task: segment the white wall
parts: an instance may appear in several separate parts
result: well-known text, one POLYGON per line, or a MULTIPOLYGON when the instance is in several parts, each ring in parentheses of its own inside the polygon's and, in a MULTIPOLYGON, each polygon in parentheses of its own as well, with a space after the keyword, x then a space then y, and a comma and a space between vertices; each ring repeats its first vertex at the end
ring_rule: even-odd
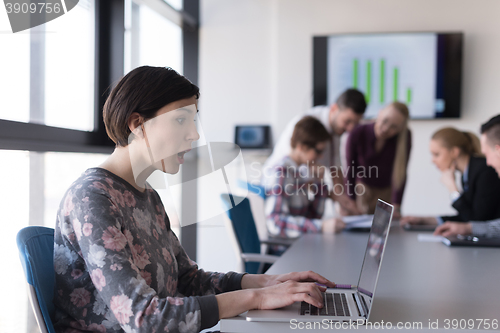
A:
MULTIPOLYGON (((280 134, 289 119, 307 109, 312 103, 312 35, 348 32, 437 31, 463 31, 465 35, 462 99, 462 118, 457 120, 410 121, 414 144, 410 161, 408 182, 402 209, 406 214, 428 214, 451 213, 446 189, 439 182, 440 175, 431 163, 427 147, 430 135, 440 127, 449 125, 477 132, 480 124, 499 112, 500 99, 498 79, 500 72, 500 23, 498 19, 500 0, 261 0, 201 0, 200 60, 200 115, 208 139, 216 141, 232 141, 234 124, 271 123, 276 138, 280 134)), ((202 267, 233 270, 231 259, 221 260, 221 250, 231 251, 225 229, 212 227, 210 235, 200 231, 199 261, 202 267), (209 248, 216 239, 218 248, 209 248)))

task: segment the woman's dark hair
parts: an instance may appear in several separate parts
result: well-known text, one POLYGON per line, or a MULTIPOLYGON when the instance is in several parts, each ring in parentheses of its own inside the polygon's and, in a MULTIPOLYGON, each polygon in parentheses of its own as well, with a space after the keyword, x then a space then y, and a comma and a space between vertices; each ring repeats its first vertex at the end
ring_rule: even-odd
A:
POLYGON ((315 148, 318 143, 328 141, 331 137, 329 133, 320 121, 314 117, 310 116, 305 116, 295 125, 291 140, 291 147, 294 148, 296 147, 298 143, 305 145, 311 148, 315 148))
POLYGON ((167 67, 157 67, 143 66, 135 69, 130 72, 120 80, 107 99, 103 109, 103 115, 106 131, 109 137, 114 141, 116 145, 124 147, 128 145, 128 138, 131 132, 128 126, 128 120, 131 114, 135 112, 142 116, 145 121, 154 117, 157 111, 166 105, 173 102, 184 99, 194 97, 199 98, 199 88, 193 84, 186 78, 171 68, 167 67))

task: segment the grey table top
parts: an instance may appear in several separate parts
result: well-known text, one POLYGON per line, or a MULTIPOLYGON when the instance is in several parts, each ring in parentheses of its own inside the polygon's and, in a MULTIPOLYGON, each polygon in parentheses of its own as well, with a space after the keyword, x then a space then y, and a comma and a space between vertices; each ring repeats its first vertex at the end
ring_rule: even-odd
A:
MULTIPOLYGON (((496 284, 500 279, 500 248, 448 247, 440 243, 418 242, 418 232, 406 232, 398 226, 392 226, 390 233, 376 291, 370 321, 374 322, 408 323, 421 322, 424 328, 437 321, 440 329, 448 327, 446 320, 475 320, 474 328, 478 327, 481 319, 500 320, 500 290, 496 284)), ((369 233, 344 232, 336 235, 306 234, 296 241, 269 270, 267 274, 279 274, 294 271, 312 270, 340 284, 357 284, 369 233)), ((289 323, 259 323, 247 322, 243 314, 235 318, 221 320, 221 332, 283 332, 291 330, 289 323)))

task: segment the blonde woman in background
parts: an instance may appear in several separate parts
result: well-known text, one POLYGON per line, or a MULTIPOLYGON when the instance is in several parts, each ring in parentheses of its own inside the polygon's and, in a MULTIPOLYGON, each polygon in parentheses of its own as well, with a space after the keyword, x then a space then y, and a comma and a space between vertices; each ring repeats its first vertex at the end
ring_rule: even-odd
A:
POLYGON ((356 200, 359 210, 364 213, 373 214, 378 198, 391 203, 395 206, 395 218, 400 218, 400 207, 406 182, 406 171, 411 148, 411 133, 408 128, 409 110, 405 104, 398 102, 393 102, 380 111, 375 122, 358 126, 351 132, 347 142, 346 151, 346 157, 347 167, 344 171, 346 175, 345 190, 350 197, 356 200))
POLYGON ((486 165, 486 160, 481 154, 480 142, 477 136, 470 132, 461 131, 451 127, 447 127, 439 130, 433 134, 429 147, 432 157, 432 161, 442 173, 441 180, 450 192, 450 198, 453 208, 457 211, 457 215, 452 216, 430 217, 406 216, 401 219, 401 224, 419 224, 436 225, 441 224, 445 221, 465 222, 470 221, 483 221, 495 219, 500 217, 500 206, 497 201, 500 196, 500 181, 494 169, 486 165), (455 171, 459 171, 461 178, 462 189, 460 192, 456 184, 455 171))

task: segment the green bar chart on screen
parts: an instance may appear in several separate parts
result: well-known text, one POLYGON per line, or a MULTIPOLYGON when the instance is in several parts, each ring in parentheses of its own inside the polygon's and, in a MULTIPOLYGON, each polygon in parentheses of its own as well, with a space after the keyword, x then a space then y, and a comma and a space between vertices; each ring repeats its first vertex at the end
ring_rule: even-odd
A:
POLYGON ((336 35, 328 37, 327 48, 326 86, 328 103, 334 102, 346 89, 353 88, 363 92, 367 104, 365 118, 375 118, 382 109, 392 102, 397 101, 407 104, 413 116, 417 118, 430 118, 434 117, 436 93, 437 53, 437 35, 430 33, 412 33, 399 35, 391 34, 384 34, 336 35))
POLYGON ((358 87, 358 59, 353 59, 353 86, 356 90, 358 87))
POLYGON ((380 78, 379 84, 380 88, 379 90, 380 94, 380 104, 384 104, 385 102, 385 61, 386 60, 382 59, 380 61, 380 72, 379 76, 380 78))
POLYGON ((373 60, 360 61, 358 57, 357 58, 352 59, 352 88, 364 90, 363 91, 367 103, 373 102, 377 103, 377 94, 378 96, 378 103, 382 105, 388 101, 397 101, 405 97, 404 101, 408 104, 411 104, 413 99, 413 93, 412 88, 409 87, 402 91, 403 96, 400 96, 400 91, 401 75, 399 67, 395 67, 391 68, 392 72, 392 79, 387 82, 386 73, 387 68, 385 59, 378 60, 378 71, 376 66, 377 60, 374 64, 373 60), (378 73, 378 80, 372 73, 378 73), (386 97, 387 91, 390 95, 386 97), (385 86, 389 84, 389 87, 385 86))
POLYGON ((366 85, 365 98, 367 103, 369 104, 371 99, 371 94, 372 76, 371 77, 372 69, 372 65, 371 61, 367 61, 366 68, 366 85))
POLYGON ((399 77, 399 71, 397 67, 395 67, 393 71, 393 101, 397 101, 398 100, 399 90, 398 88, 399 82, 398 83, 399 77))

